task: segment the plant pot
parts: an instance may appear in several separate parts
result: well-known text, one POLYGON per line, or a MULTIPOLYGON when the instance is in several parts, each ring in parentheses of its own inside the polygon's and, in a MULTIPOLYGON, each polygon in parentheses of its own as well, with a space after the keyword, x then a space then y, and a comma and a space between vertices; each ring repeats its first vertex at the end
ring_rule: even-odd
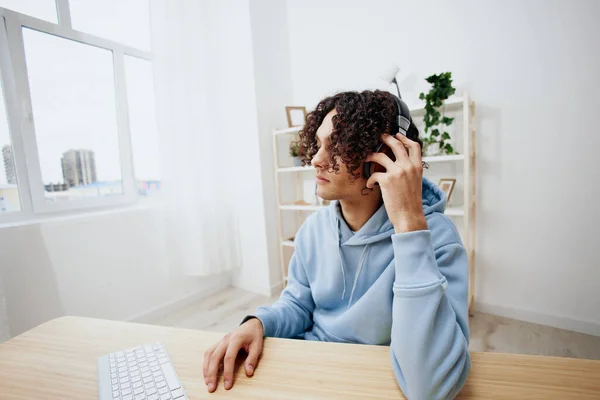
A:
POLYGON ((424 154, 426 156, 432 157, 430 156, 436 156, 440 155, 441 151, 440 148, 439 143, 432 143, 426 146, 424 154))
POLYGON ((302 158, 298 157, 293 157, 293 164, 295 167, 299 167, 303 166, 303 162, 302 158))

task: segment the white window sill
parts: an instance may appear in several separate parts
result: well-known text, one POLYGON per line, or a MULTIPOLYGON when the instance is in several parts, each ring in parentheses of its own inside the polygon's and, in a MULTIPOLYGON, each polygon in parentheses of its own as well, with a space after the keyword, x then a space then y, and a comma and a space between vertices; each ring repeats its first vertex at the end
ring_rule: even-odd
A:
POLYGON ((137 203, 129 205, 91 210, 66 212, 43 215, 28 216, 12 221, 0 222, 0 229, 42 224, 42 223, 59 222, 84 219, 137 211, 159 209, 161 203, 155 198, 140 199, 137 203))

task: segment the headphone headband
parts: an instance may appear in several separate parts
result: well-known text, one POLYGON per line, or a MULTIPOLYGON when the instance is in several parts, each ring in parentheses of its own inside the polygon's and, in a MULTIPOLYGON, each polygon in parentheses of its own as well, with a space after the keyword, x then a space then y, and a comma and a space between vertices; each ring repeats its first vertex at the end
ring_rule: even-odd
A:
POLYGON ((407 135, 407 132, 410 126, 411 121, 410 111, 408 107, 402 100, 402 99, 392 94, 393 97, 397 105, 398 111, 397 121, 398 125, 399 133, 405 136, 407 135))

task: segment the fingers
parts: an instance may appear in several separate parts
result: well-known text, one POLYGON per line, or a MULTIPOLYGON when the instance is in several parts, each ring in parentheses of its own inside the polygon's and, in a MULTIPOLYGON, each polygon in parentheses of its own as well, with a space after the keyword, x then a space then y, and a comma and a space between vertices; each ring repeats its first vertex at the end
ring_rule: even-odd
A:
POLYGON ((386 170, 390 170, 394 165, 394 163, 386 154, 379 152, 375 153, 373 153, 369 155, 366 159, 366 161, 370 162, 374 162, 383 166, 386 170))
POLYGON ((235 365, 236 359, 239 351, 242 347, 242 342, 234 339, 230 342, 225 355, 224 360, 224 386, 227 391, 233 386, 233 376, 235 365))
POLYGON ((371 175, 366 184, 367 188, 372 189, 376 183, 381 183, 382 180, 386 179, 386 173, 382 172, 376 172, 371 175))
POLYGON ((214 352, 211 355, 209 361, 209 365, 207 374, 208 378, 208 382, 207 386, 209 392, 215 392, 217 385, 217 376, 220 365, 226 353, 228 345, 228 340, 222 340, 218 345, 214 352))
POLYGON ((408 159, 408 154, 406 149, 402 142, 395 137, 404 137, 400 134, 394 137, 385 133, 382 137, 382 141, 389 146, 392 150, 395 156, 397 161, 402 162, 408 159))
POLYGON ((422 159, 421 148, 419 144, 415 141, 409 139, 403 135, 400 134, 395 136, 404 146, 408 151, 409 157, 412 163, 416 166, 422 166, 422 159))
POLYGON ((250 345, 248 351, 248 355, 245 364, 245 371, 247 376, 249 377, 253 376, 255 370, 257 365, 259 356, 262 352, 263 346, 263 340, 261 337, 260 340, 254 340, 250 345))
POLYGON ((218 345, 218 342, 217 344, 213 346, 205 352, 204 356, 203 369, 203 373, 205 382, 208 386, 208 371, 210 362, 210 358, 218 345))

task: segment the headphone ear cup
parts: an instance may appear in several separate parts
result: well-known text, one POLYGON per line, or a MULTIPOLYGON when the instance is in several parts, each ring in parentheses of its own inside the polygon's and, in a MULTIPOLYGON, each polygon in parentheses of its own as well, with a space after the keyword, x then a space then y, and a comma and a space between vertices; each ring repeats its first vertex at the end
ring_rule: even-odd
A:
MULTIPOLYGON (((372 174, 376 172, 384 172, 387 170, 383 166, 375 162, 364 162, 363 173, 365 179, 369 179, 372 174)), ((376 149, 375 153, 379 152, 384 154, 388 156, 392 161, 395 161, 395 156, 391 148, 383 143, 380 143, 376 149)))

